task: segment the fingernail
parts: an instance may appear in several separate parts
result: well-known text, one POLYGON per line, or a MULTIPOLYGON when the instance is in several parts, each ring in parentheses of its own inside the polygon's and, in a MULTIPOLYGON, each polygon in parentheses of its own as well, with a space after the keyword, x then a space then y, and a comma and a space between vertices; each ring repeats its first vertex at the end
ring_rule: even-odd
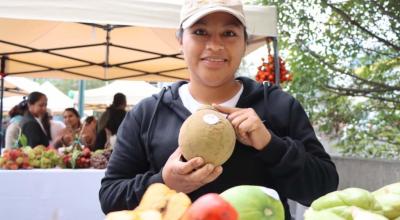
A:
POLYGON ((211 164, 207 164, 207 170, 212 171, 214 168, 215 167, 211 164))

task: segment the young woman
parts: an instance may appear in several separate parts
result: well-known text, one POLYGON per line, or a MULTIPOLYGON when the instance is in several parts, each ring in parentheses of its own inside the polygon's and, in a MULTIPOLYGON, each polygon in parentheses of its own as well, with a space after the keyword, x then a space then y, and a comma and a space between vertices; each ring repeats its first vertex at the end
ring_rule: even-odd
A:
POLYGON ((8 125, 6 130, 5 143, 5 148, 14 148, 18 147, 18 140, 20 136, 21 130, 20 123, 23 117, 28 110, 28 105, 26 100, 22 100, 18 105, 16 105, 9 111, 10 121, 8 125))
POLYGON ((49 145, 49 137, 44 126, 43 125, 41 119, 47 111, 47 98, 45 94, 38 92, 33 92, 28 95, 27 103, 28 105, 28 109, 20 123, 21 129, 22 134, 26 136, 28 142, 28 146, 34 147, 38 145, 42 145, 47 146, 49 145))
POLYGON ((69 146, 73 144, 77 137, 78 138, 82 128, 80 120, 80 116, 77 110, 73 108, 66 108, 63 113, 64 123, 66 127, 60 131, 57 135, 57 137, 54 141, 54 145, 56 148, 69 146))
POLYGON ((210 192, 219 193, 231 187, 239 185, 259 185, 275 189, 279 194, 286 211, 286 219, 290 219, 287 197, 308 206, 313 200, 337 188, 338 178, 335 166, 317 138, 307 116, 298 101, 277 87, 264 85, 247 78, 235 78, 235 74, 245 53, 247 36, 245 20, 241 2, 237 0, 225 1, 185 1, 181 14, 181 28, 177 34, 190 75, 190 82, 177 82, 170 87, 162 90, 160 94, 146 99, 132 109, 127 115, 122 123, 117 135, 117 139, 100 191, 100 200, 104 213, 136 207, 148 185, 160 181, 175 190, 186 193, 194 200, 200 196, 210 192), (236 131, 237 140, 233 154, 225 164, 216 167, 211 164, 205 164, 202 158, 194 158, 186 162, 180 160, 181 152, 178 143, 178 134, 183 121, 202 104, 214 104, 216 109, 226 114, 236 131))

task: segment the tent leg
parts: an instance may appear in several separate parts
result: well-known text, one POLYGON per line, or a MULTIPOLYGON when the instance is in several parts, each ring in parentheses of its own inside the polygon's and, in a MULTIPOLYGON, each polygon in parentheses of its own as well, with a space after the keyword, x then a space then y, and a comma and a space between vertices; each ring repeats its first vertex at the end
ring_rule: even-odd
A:
POLYGON ((274 58, 275 75, 275 83, 278 87, 280 83, 280 68, 279 63, 280 65, 279 59, 278 46, 278 42, 277 37, 273 37, 273 42, 274 58))
POLYGON ((0 153, 1 153, 5 143, 5 129, 7 128, 3 128, 3 105, 4 87, 4 78, 6 75, 5 68, 6 70, 6 61, 8 57, 6 56, 2 56, 0 60, 1 64, 0 65, 0 73, 1 81, 0 102, 0 143, 0 153))
POLYGON ((84 115, 84 98, 85 86, 85 82, 84 80, 80 80, 79 83, 79 96, 78 111, 80 115, 80 117, 83 117, 84 115))

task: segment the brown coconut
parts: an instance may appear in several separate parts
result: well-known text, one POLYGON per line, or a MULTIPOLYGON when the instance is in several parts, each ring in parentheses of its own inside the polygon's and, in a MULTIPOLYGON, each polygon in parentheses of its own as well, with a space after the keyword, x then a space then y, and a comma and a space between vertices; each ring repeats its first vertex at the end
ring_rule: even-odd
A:
POLYGON ((185 120, 181 127, 178 141, 182 151, 183 156, 187 161, 195 157, 202 157, 206 163, 210 163, 216 166, 221 165, 229 159, 233 152, 236 140, 236 137, 234 129, 232 125, 223 114, 217 111, 211 106, 203 106, 185 120))

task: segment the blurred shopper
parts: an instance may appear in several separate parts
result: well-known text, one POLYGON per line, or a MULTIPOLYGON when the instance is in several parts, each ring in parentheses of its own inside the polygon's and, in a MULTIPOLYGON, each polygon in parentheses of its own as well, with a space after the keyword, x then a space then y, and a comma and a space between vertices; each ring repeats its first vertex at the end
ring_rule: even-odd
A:
POLYGON ((114 108, 109 108, 108 111, 108 119, 104 127, 97 133, 96 140, 95 149, 98 149, 113 148, 115 141, 116 134, 120 125, 122 122, 126 114, 126 111, 122 109, 114 108))
POLYGON ((49 109, 47 109, 47 111, 42 119, 42 121, 46 131, 48 131, 50 135, 50 145, 54 147, 54 143, 57 138, 57 134, 58 134, 66 127, 64 123, 63 122, 54 120, 53 117, 52 111, 49 109))
POLYGON ((80 116, 77 110, 73 108, 66 108, 63 113, 64 123, 66 127, 59 132, 56 136, 57 136, 53 143, 56 148, 69 146, 73 144, 78 138, 79 140, 79 135, 81 131, 82 125, 80 121, 80 116))
POLYGON ((21 132, 21 130, 20 123, 24 115, 28 110, 28 106, 24 96, 24 100, 20 102, 20 103, 16 105, 8 112, 10 119, 9 123, 6 130, 5 143, 5 148, 14 148, 18 147, 18 140, 20 136, 21 132))
POLYGON ((96 139, 97 121, 95 117, 93 116, 88 116, 84 121, 81 132, 80 139, 81 143, 86 147, 88 147, 92 150, 96 149, 95 148, 96 139))
POLYGON ((112 103, 100 117, 98 121, 98 125, 97 130, 99 132, 106 127, 106 124, 108 120, 110 114, 110 110, 113 109, 118 109, 123 111, 126 112, 127 101, 125 95, 121 93, 116 93, 113 98, 113 102, 112 103))
MULTIPOLYGON (((33 92, 28 95, 27 104, 28 110, 25 114, 20 123, 21 129, 22 134, 27 138, 27 145, 33 147, 40 145, 49 146, 49 139, 48 133, 42 123, 42 119, 45 114, 47 110, 47 99, 46 95, 40 92, 33 92)), ((19 144, 21 147, 22 143, 20 138, 19 144)))

